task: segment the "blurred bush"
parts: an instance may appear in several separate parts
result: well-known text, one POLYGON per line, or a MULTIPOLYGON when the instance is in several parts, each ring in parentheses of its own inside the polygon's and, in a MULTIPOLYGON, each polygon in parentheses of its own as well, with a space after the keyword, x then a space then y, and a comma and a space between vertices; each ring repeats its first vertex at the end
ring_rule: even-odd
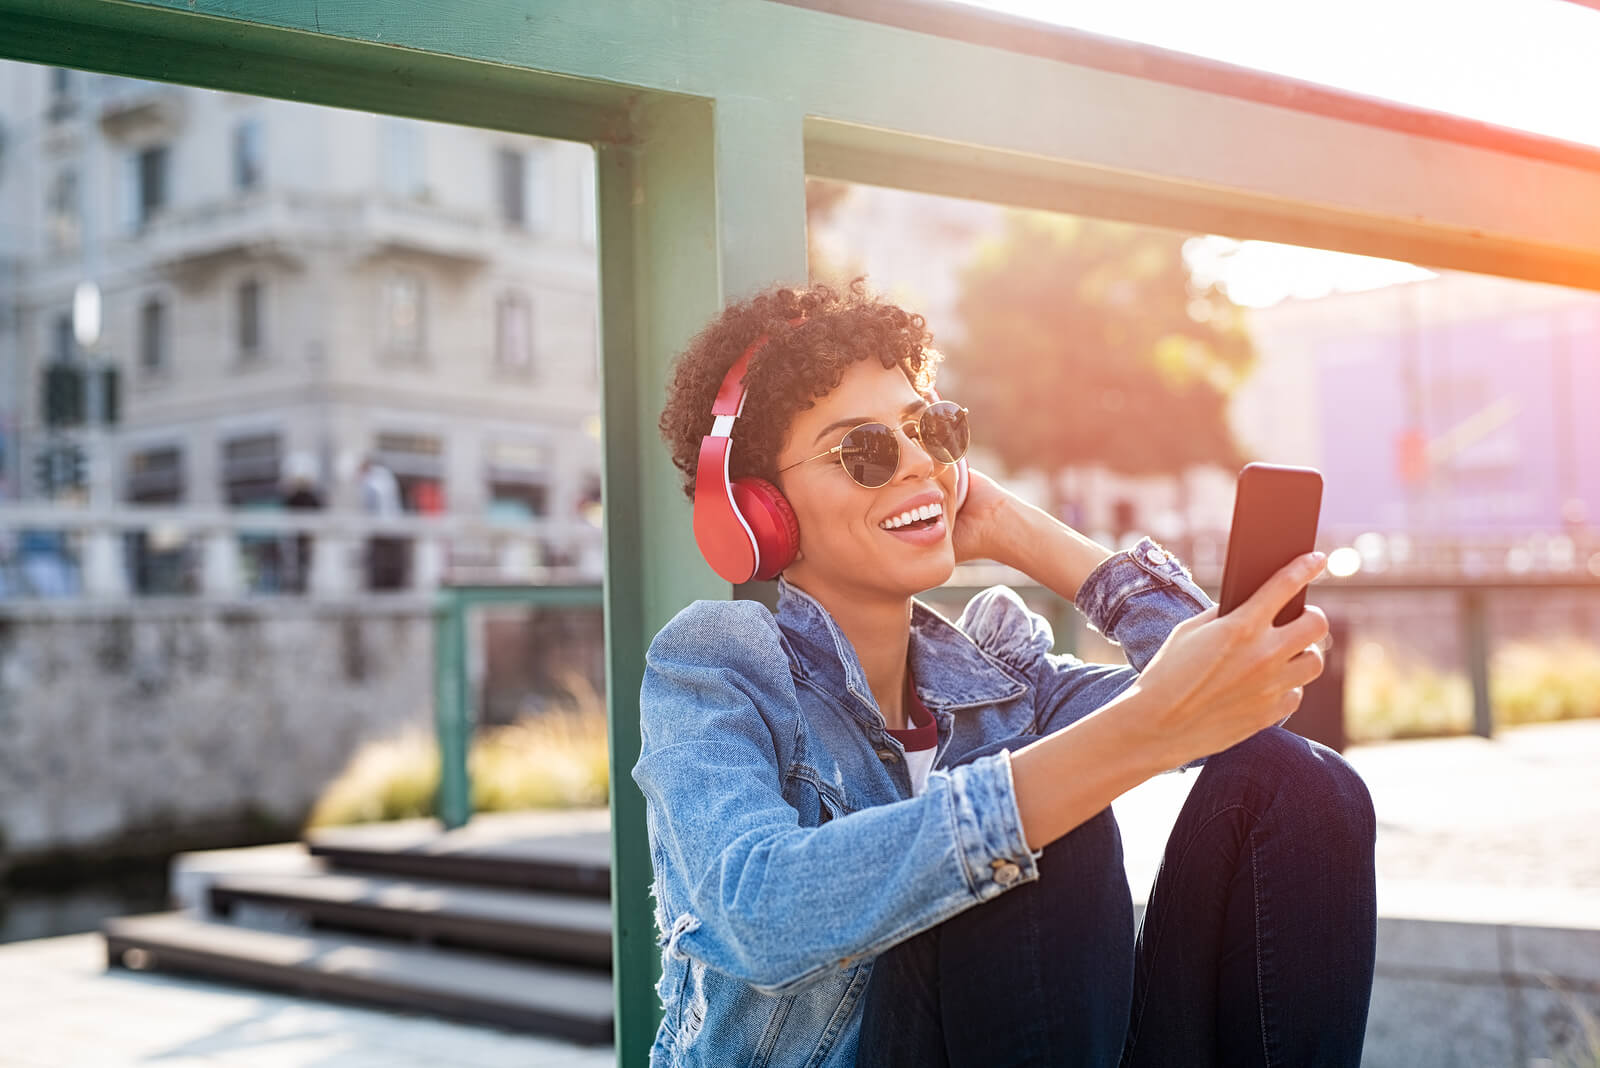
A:
MULTIPOLYGON (((561 704, 512 724, 478 732, 472 740, 468 761, 475 812, 598 806, 608 801, 609 767, 604 703, 584 679, 576 675, 567 680, 567 699, 561 704)), ((364 745, 319 797, 307 822, 312 827, 432 816, 439 777, 439 755, 435 736, 418 727, 401 735, 364 745)))
MULTIPOLYGON (((1346 660, 1345 724, 1352 743, 1467 733, 1472 729, 1472 698, 1470 682, 1465 672, 1443 671, 1376 641, 1359 642, 1346 660)), ((1505 643, 1492 654, 1490 669, 1490 703, 1496 728, 1600 715, 1600 647, 1574 638, 1505 643)))

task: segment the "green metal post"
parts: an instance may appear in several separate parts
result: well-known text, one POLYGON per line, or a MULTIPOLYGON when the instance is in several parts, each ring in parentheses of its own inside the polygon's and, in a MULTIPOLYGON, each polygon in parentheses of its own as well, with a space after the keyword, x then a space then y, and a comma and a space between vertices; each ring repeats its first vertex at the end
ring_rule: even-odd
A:
POLYGON ((1488 739, 1493 733, 1489 672, 1489 646, 1484 593, 1479 590, 1466 589, 1461 592, 1460 609, 1464 651, 1471 681, 1473 708, 1473 733, 1488 739))
POLYGON ((802 128, 799 113, 761 101, 712 104, 702 100, 658 98, 641 105, 634 117, 635 143, 597 146, 601 255, 606 563, 606 615, 613 850, 614 965, 618 1064, 644 1064, 660 1017, 655 985, 659 972, 643 799, 630 778, 640 747, 638 696, 647 648, 656 631, 682 608, 697 598, 727 598, 732 591, 702 562, 693 540, 690 509, 656 430, 670 360, 727 302, 774 281, 806 280, 802 128))
POLYGON ((436 815, 448 829, 464 825, 471 816, 471 800, 467 758, 471 729, 465 641, 465 604, 457 591, 440 590, 435 611, 435 719, 440 761, 440 778, 436 803, 436 815))

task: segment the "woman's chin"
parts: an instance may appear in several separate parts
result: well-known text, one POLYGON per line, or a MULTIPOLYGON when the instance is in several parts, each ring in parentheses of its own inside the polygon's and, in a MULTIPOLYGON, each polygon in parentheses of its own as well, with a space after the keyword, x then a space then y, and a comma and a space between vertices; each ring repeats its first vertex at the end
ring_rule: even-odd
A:
POLYGON ((947 540, 942 545, 925 547, 911 557, 903 557, 886 563, 883 575, 910 595, 945 584, 953 574, 955 565, 953 548, 947 540))

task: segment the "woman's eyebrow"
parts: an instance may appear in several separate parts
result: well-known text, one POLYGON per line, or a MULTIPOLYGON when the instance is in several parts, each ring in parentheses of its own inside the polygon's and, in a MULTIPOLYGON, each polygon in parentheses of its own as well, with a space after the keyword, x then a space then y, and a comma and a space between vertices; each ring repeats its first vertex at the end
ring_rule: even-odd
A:
MULTIPOLYGON (((813 445, 817 444, 821 439, 832 431, 843 428, 852 428, 861 424, 874 421, 873 417, 863 417, 859 416, 838 420, 823 428, 816 436, 813 441, 813 445)), ((902 419, 913 412, 926 406, 930 403, 924 399, 919 399, 907 404, 900 413, 902 419)))

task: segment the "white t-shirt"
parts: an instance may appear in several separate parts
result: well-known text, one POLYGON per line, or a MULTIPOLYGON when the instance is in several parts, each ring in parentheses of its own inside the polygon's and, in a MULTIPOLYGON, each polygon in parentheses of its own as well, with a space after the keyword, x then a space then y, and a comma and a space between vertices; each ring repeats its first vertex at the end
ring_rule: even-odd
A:
POLYGON ((917 695, 908 672, 904 704, 909 724, 905 730, 889 730, 889 734, 899 740, 905 749, 913 797, 923 791, 936 754, 938 738, 936 725, 930 713, 917 695))

